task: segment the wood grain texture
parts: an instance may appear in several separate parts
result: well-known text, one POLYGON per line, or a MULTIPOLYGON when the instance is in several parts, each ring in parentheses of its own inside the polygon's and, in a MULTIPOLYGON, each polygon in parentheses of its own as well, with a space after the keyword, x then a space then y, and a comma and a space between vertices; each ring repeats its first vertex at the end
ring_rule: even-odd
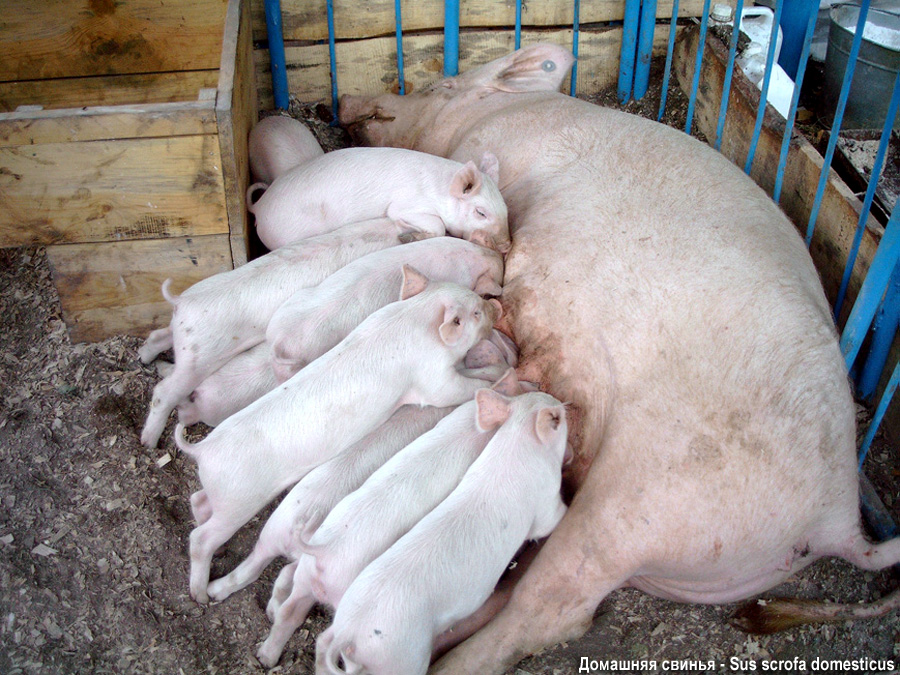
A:
POLYGON ((45 144, 0 148, 0 246, 112 241, 228 232, 219 146, 215 135, 45 144))
POLYGON ((0 9, 0 82, 82 76, 214 69, 218 67, 222 40, 226 0, 39 0, 3 0, 0 9))
POLYGON ((136 75, 108 76, 14 82, 0 82, 0 112, 13 112, 21 105, 42 105, 45 110, 94 106, 138 105, 162 103, 196 101, 202 89, 215 87, 218 79, 218 70, 175 72, 136 75))
MULTIPOLYGON (((334 0, 334 18, 336 39, 353 39, 395 35, 395 12, 393 0, 334 0)), ((328 40, 325 0, 281 0, 283 36, 285 40, 328 40)), ((462 28, 492 28, 515 27, 515 2, 492 0, 461 0, 459 21, 462 28)), ((573 21, 574 3, 570 0, 542 0, 523 3, 522 27, 570 27, 573 21)), ((444 30, 444 4, 442 0, 403 0, 401 4, 402 26, 404 33, 415 31, 444 30)), ((598 22, 621 21, 624 15, 624 0, 596 0, 581 3, 579 21, 582 26, 598 22)), ((253 0, 253 29, 255 40, 267 39, 263 0, 253 0)), ((679 5, 679 17, 700 16, 704 0, 683 0, 679 5)), ((671 18, 672 3, 660 2, 657 7, 657 17, 671 18)), ((734 5, 734 0, 728 0, 726 4, 734 5)))
POLYGON ((216 104, 223 178, 225 186, 225 201, 229 224, 233 263, 237 266, 247 262, 248 238, 248 219, 245 197, 250 180, 248 138, 250 130, 257 120, 258 113, 257 87, 253 59, 253 48, 250 24, 249 2, 242 0, 232 0, 229 4, 216 104))
POLYGON ((205 236, 96 244, 92 243, 52 246, 47 249, 54 282, 59 292, 64 319, 74 342, 95 342, 114 335, 125 334, 144 337, 153 329, 167 325, 171 317, 171 307, 163 298, 160 291, 161 283, 171 276, 173 292, 179 293, 203 278, 232 269, 229 238, 227 234, 205 236))
MULTIPOLYGON (((391 37, 343 42, 336 46, 337 79, 339 94, 370 95, 399 90, 395 39, 391 37)), ((577 93, 582 94, 594 93, 617 81, 622 28, 580 30, 577 93)), ((287 73, 290 94, 305 103, 316 102, 331 103, 331 90, 328 49, 327 45, 306 45, 286 48, 287 73)), ((405 90, 409 93, 441 79, 443 64, 443 34, 421 34, 404 38, 404 68, 405 90)), ((470 31, 461 34, 459 70, 465 72, 514 50, 514 32, 506 30, 470 31)), ((267 50, 257 50, 255 56, 261 108, 274 107, 267 50)), ((529 30, 522 33, 522 46, 540 42, 549 42, 572 47, 572 30, 529 30)), ((669 26, 659 24, 654 37, 654 53, 664 53, 669 26)), ((562 91, 568 91, 570 78, 566 78, 562 91)))
POLYGON ((28 112, 0 113, 0 147, 116 139, 215 134, 218 128, 212 100, 186 103, 158 104, 127 106, 112 106, 28 112))

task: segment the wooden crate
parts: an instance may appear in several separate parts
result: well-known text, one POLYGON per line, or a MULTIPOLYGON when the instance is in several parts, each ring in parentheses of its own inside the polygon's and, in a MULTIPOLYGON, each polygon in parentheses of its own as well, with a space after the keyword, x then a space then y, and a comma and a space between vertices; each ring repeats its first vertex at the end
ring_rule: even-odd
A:
POLYGON ((46 245, 64 316, 74 341, 93 341, 121 333, 143 335, 166 322, 171 310, 159 293, 161 282, 172 276, 176 293, 202 278, 246 262, 247 215, 243 198, 248 184, 247 135, 257 116, 257 90, 253 66, 249 3, 245 0, 79 0, 52 2, 5 0, 0 5, 0 246, 46 245))

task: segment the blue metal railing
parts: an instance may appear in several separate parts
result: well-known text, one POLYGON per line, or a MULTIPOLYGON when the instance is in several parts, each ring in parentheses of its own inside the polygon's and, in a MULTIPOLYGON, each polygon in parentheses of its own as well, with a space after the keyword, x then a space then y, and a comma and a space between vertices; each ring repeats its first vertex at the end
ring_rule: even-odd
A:
MULTIPOLYGON (((897 209, 891 217, 840 339, 848 368, 852 367, 874 320, 878 327, 861 376, 860 391, 869 396, 882 370, 900 318, 900 230, 897 209)), ((773 199, 780 203, 791 139, 818 12, 818 0, 777 0, 753 134, 744 168, 750 173, 763 123, 775 58, 779 20, 786 2, 807 3, 806 26, 776 172, 773 199)), ((657 0, 625 0, 617 97, 621 103, 646 95, 656 22, 657 0)), ((806 244, 811 244, 846 106, 863 36, 870 0, 860 0, 860 9, 830 135, 806 231, 806 244)), ((886 154, 891 128, 900 108, 900 78, 898 74, 863 205, 835 305, 835 317, 840 315, 886 154)), ((265 5, 276 107, 288 107, 287 86, 279 0, 265 0, 265 5)), ((736 0, 714 146, 721 148, 735 64, 740 22, 746 0, 736 0)), ((457 75, 459 67, 460 0, 444 0, 444 76, 457 75)), ((693 78, 690 87, 685 131, 690 133, 699 86, 711 0, 704 0, 693 78)), ((658 119, 664 116, 678 21, 679 0, 673 0, 658 119)), ((333 0, 326 0, 332 104, 337 117, 338 97, 333 0)), ((900 365, 896 366, 879 404, 860 454, 861 463, 900 379, 900 365)), ((401 0, 395 0, 396 45, 399 92, 405 93, 401 0)), ((572 51, 578 56, 580 23, 580 0, 573 0, 572 51)), ((523 0, 515 0, 515 49, 521 48, 523 0)), ((575 95, 577 83, 577 60, 571 75, 570 95, 575 95)), ((790 7, 797 22, 797 6, 790 7)))

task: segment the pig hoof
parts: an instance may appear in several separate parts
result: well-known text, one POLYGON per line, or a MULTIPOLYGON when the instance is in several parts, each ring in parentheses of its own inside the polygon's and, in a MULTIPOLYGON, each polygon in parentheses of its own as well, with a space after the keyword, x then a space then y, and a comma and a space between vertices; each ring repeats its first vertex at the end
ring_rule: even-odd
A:
POLYGON ((207 589, 208 597, 214 601, 220 601, 224 600, 231 595, 231 592, 227 585, 220 580, 217 580, 210 583, 207 589))
POLYGON ((269 668, 275 667, 280 659, 281 652, 274 653, 275 649, 266 641, 260 648, 257 653, 257 658, 262 665, 269 668))

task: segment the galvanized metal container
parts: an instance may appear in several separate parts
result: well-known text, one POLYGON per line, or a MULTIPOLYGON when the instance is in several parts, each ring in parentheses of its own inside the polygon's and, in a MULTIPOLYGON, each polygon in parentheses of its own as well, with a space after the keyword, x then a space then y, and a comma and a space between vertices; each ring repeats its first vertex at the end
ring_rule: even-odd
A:
MULTIPOLYGON (((853 78, 842 127, 852 129, 879 128, 883 126, 897 73, 900 69, 900 15, 887 11, 872 8, 868 12, 865 29, 853 78)), ((835 5, 831 8, 829 41, 825 65, 826 98, 832 115, 837 104, 860 10, 859 5, 847 3, 835 5)), ((900 122, 895 121, 894 129, 900 128, 900 122)))

